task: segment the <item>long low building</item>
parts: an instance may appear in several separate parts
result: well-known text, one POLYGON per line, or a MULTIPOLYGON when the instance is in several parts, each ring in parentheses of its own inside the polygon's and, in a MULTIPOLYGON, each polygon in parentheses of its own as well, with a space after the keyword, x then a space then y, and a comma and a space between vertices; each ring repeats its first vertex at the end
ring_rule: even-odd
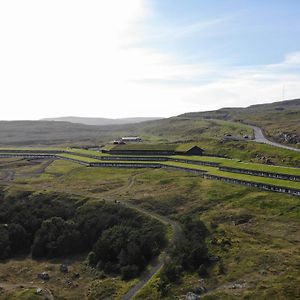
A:
POLYGON ((167 144, 142 144, 126 144, 110 145, 106 145, 103 149, 102 147, 102 152, 105 153, 117 155, 203 155, 204 150, 199 147, 195 145, 189 145, 167 144))

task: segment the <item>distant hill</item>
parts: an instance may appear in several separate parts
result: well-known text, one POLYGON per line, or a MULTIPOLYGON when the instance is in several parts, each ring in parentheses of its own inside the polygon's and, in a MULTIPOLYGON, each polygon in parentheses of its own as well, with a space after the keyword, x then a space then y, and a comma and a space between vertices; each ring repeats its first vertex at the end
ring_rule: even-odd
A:
POLYGON ((292 100, 268 104, 254 105, 244 108, 225 108, 214 111, 188 113, 175 117, 161 119, 149 120, 145 122, 141 122, 143 118, 137 118, 140 123, 132 123, 136 118, 120 119, 126 123, 121 123, 114 125, 93 125, 79 124, 86 118, 67 117, 68 122, 62 122, 62 119, 56 118, 57 121, 0 121, 0 145, 60 145, 91 146, 103 144, 123 136, 139 136, 146 142, 158 143, 181 142, 199 142, 201 147, 203 144, 207 150, 210 144, 218 145, 222 150, 223 144, 217 144, 222 140, 224 136, 229 134, 236 137, 251 136, 252 130, 239 123, 247 123, 256 125, 263 128, 268 137, 278 142, 300 147, 300 99, 292 100), (130 121, 132 124, 125 124, 130 121), (70 118, 75 122, 71 122, 70 118))
POLYGON ((80 124, 91 125, 103 126, 108 125, 117 125, 130 124, 141 123, 141 122, 157 120, 163 118, 157 117, 146 117, 126 118, 111 119, 107 118, 94 118, 76 117, 70 116, 68 117, 47 118, 42 119, 42 121, 53 121, 68 122, 80 124))

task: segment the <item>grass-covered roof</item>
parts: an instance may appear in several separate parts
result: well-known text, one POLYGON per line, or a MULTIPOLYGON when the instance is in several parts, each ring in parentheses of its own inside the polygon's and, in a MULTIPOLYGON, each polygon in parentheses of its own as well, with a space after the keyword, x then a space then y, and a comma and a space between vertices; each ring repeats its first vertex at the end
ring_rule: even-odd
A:
POLYGON ((125 150, 131 151, 129 150, 136 151, 168 151, 185 152, 194 147, 194 145, 180 144, 151 144, 137 143, 134 143, 130 144, 124 144, 110 145, 106 145, 103 149, 108 151, 111 150, 125 150))

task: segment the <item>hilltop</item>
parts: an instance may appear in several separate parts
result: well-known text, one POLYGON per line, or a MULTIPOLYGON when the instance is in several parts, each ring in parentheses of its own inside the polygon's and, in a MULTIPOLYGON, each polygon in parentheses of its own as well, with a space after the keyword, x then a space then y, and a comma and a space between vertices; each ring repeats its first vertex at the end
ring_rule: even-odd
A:
POLYGON ((46 118, 42 119, 42 121, 49 121, 64 122, 68 122, 81 124, 90 125, 102 126, 109 125, 117 125, 130 124, 141 123, 141 122, 157 120, 163 118, 157 117, 146 117, 124 118, 113 119, 107 118, 98 118, 84 117, 80 117, 68 116, 68 117, 46 118))

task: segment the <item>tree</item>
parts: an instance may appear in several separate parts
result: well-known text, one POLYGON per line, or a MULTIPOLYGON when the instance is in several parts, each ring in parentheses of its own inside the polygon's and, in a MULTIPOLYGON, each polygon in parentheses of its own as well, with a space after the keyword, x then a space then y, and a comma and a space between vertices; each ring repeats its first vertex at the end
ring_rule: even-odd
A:
POLYGON ((11 251, 9 241, 9 236, 8 229, 6 225, 0 225, 0 259, 5 259, 10 257, 11 253, 11 251))
POLYGON ((75 223, 66 221, 59 217, 54 217, 50 219, 43 222, 41 227, 38 231, 34 240, 32 248, 32 257, 41 257, 43 256, 50 257, 60 256, 68 254, 77 253, 82 249, 81 244, 81 234, 76 228, 75 223))
POLYGON ((29 246, 28 235, 26 231, 22 225, 13 223, 8 226, 9 238, 10 246, 12 253, 17 253, 26 250, 28 247, 29 246))

